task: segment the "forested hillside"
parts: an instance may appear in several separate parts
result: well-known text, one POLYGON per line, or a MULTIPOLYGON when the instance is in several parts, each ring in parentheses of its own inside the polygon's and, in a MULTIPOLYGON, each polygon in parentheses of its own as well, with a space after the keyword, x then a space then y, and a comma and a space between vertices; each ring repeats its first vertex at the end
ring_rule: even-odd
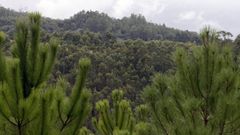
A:
MULTIPOLYGON (((53 72, 51 81, 54 82, 58 79, 59 75, 65 78, 70 82, 70 86, 73 86, 75 76, 76 64, 79 58, 87 57, 92 60, 92 64, 89 76, 87 80, 87 86, 94 91, 95 100, 109 96, 109 94, 113 89, 122 88, 126 92, 126 96, 136 101, 135 104, 141 103, 140 92, 150 81, 151 76, 156 72, 168 72, 174 68, 171 56, 177 47, 182 47, 187 48, 194 45, 188 37, 185 39, 180 36, 184 36, 186 34, 198 40, 198 36, 196 33, 186 32, 165 27, 165 26, 148 23, 143 16, 132 15, 130 18, 125 18, 118 20, 97 12, 85 12, 83 11, 66 20, 55 20, 48 18, 42 18, 42 25, 41 40, 45 42, 49 41, 51 37, 59 38, 61 45, 57 57, 57 62, 53 72), (151 37, 148 35, 141 37, 141 32, 147 28, 157 31, 161 32, 161 37, 151 37), (138 30, 131 34, 131 28, 137 28, 138 30), (179 41, 189 42, 190 43, 173 42, 179 38, 179 41), (128 30, 123 34, 123 29, 128 30), (151 39, 162 39, 160 40, 149 40, 151 39), (163 40, 174 40, 172 41, 161 41, 163 40), (168 34, 172 35, 171 39, 168 34), (177 33, 179 37, 175 37, 177 33)), ((7 41, 4 49, 8 53, 11 45, 10 42, 14 36, 15 24, 19 16, 26 16, 26 13, 21 13, 6 9, 2 7, 0 14, 0 30, 1 30, 7 33, 7 41)), ((150 33, 155 36, 160 35, 155 33, 150 33)))
POLYGON ((111 18, 105 14, 97 12, 86 11, 83 11, 76 14, 72 17, 70 19, 64 20, 63 25, 64 30, 90 30, 90 31, 103 33, 110 32, 116 37, 122 39, 131 39, 154 40, 167 40, 176 41, 187 42, 189 41, 194 42, 198 42, 199 44, 199 39, 197 33, 187 31, 183 31, 172 28, 169 28, 164 25, 166 24, 160 25, 156 24, 147 22, 144 16, 132 14, 130 17, 125 17, 121 19, 117 19, 111 18))
MULTIPOLYGON (((27 13, 23 12, 17 12, 13 10, 7 9, 3 7, 0 7, 0 30, 6 32, 9 37, 9 38, 13 39, 13 34, 15 30, 15 26, 17 19, 22 18, 22 19, 27 16, 27 13)), ((57 22, 59 21, 48 18, 44 18, 43 20, 42 18, 42 26, 41 26, 45 32, 50 33, 57 31, 59 28, 57 24, 59 23, 57 22)))
POLYGON ((58 55, 57 60, 56 66, 54 70, 54 76, 63 75, 73 84, 74 80, 75 70, 74 68, 79 58, 82 58, 86 57, 91 59, 92 61, 91 69, 87 81, 87 86, 93 90, 96 95, 96 99, 102 98, 108 96, 112 90, 117 88, 121 88, 125 90, 128 97, 134 100, 137 105, 141 102, 140 97, 140 92, 146 85, 150 83, 151 77, 154 73, 159 72, 171 72, 171 70, 174 70, 174 65, 172 61, 172 53, 179 47, 187 48, 195 45, 191 44, 186 44, 168 41, 153 41, 145 42, 141 40, 134 41, 128 40, 129 41, 116 42, 109 46, 107 45, 87 45, 79 47, 72 45, 67 44, 60 47, 58 55))
MULTIPOLYGON (((49 33, 58 32, 64 32, 68 31, 73 32, 87 31, 104 34, 107 33, 111 33, 115 37, 121 39, 131 39, 154 40, 167 40, 185 42, 194 42, 199 43, 199 38, 196 32, 183 31, 172 28, 168 28, 165 24, 161 25, 156 24, 147 22, 144 16, 132 14, 130 17, 126 17, 119 19, 112 18, 107 15, 106 14, 92 11, 81 11, 68 19, 62 20, 56 20, 47 18, 43 18, 42 27, 45 31, 49 33)), ((0 7, 0 30, 5 31, 8 35, 12 35, 15 27, 14 26, 16 19, 22 16, 26 16, 26 13, 22 13, 7 9, 3 7, 0 7)))
MULTIPOLYGON (((121 19, 114 19, 103 13, 88 11, 81 11, 68 19, 62 20, 56 20, 48 18, 42 18, 41 25, 42 30, 40 34, 42 42, 48 42, 52 36, 59 39, 61 45, 57 56, 57 62, 54 68, 53 74, 50 81, 55 83, 59 75, 69 80, 71 86, 73 85, 75 76, 76 64, 79 58, 86 57, 90 58, 93 62, 91 68, 89 76, 87 80, 87 85, 94 93, 95 99, 100 99, 109 96, 109 93, 114 89, 119 88, 123 88, 127 96, 128 97, 136 101, 135 104, 142 102, 140 98, 140 92, 146 85, 150 83, 151 77, 153 75, 157 72, 170 72, 174 71, 175 65, 172 60, 172 54, 176 49, 177 47, 188 48, 200 43, 200 39, 198 34, 194 32, 183 31, 167 27, 164 25, 160 25, 147 22, 143 15, 132 15, 129 17, 125 17, 121 19)), ((0 6, 0 29, 6 33, 6 39, 4 48, 5 52, 9 53, 14 37, 15 26, 17 19, 23 20, 27 18, 27 13, 14 11, 0 6)), ((232 40, 228 38, 225 31, 221 31, 219 35, 219 41, 223 44, 228 43, 233 44, 232 40)), ((235 53, 238 54, 239 46, 239 35, 235 41, 235 53)))
MULTIPOLYGON (((140 92, 146 85, 150 83, 151 78, 155 73, 160 72, 162 73, 174 71, 175 65, 172 60, 172 54, 178 47, 187 48, 195 45, 193 42, 199 43, 198 33, 186 32, 170 28, 163 25, 159 25, 147 22, 143 16, 139 15, 133 15, 120 19, 115 19, 110 17, 105 14, 96 12, 89 11, 87 12, 83 11, 76 14, 69 19, 63 20, 56 20, 48 18, 42 18, 41 40, 45 42, 49 41, 52 37, 59 39, 61 45, 57 57, 57 62, 54 68, 53 74, 50 81, 55 83, 59 76, 66 78, 72 87, 75 80, 76 64, 79 58, 87 57, 92 60, 92 64, 89 76, 87 80, 87 86, 94 92, 95 100, 110 96, 108 95, 113 89, 122 88, 126 92, 126 96, 134 100, 136 105, 137 104, 141 103, 140 92), (182 42, 175 42, 177 41, 184 41, 182 42)), ((1 30, 7 33, 7 40, 3 48, 5 52, 9 52, 12 40, 14 36, 15 26, 17 19, 24 19, 28 13, 18 12, 0 7, 0 30, 1 30)), ((238 38, 236 38, 235 45, 235 52, 238 53, 239 47, 238 38)), ((223 43, 227 42, 232 44, 232 41, 227 38, 220 41, 223 43)))

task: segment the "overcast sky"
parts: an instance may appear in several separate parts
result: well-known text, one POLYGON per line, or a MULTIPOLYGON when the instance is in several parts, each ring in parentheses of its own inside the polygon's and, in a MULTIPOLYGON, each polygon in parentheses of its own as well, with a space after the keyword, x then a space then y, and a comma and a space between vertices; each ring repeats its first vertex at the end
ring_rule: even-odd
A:
POLYGON ((82 10, 95 10, 106 13, 111 17, 120 18, 124 16, 128 16, 132 13, 144 15, 148 21, 160 24, 164 23, 169 26, 186 30, 199 31, 200 28, 205 25, 211 25, 220 30, 225 30, 230 32, 234 34, 235 36, 240 33, 240 0, 0 0, 0 5, 9 8, 17 10, 26 11, 39 11, 43 15, 48 17, 62 19, 67 18, 82 10))

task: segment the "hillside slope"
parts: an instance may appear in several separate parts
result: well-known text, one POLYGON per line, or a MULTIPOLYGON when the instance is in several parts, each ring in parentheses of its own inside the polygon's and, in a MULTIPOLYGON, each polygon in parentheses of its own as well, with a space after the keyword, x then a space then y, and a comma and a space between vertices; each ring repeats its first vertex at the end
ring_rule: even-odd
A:
MULTIPOLYGON (((165 24, 161 25, 147 22, 144 16, 132 14, 130 17, 125 17, 121 19, 110 18, 107 14, 97 12, 89 11, 81 11, 68 19, 62 20, 57 20, 48 18, 44 18, 42 22, 42 26, 44 31, 50 33, 59 32, 59 31, 63 32, 70 31, 75 32, 84 31, 88 31, 101 34, 110 33, 115 37, 121 39, 141 39, 146 41, 149 40, 166 40, 184 42, 194 42, 199 43, 199 38, 197 32, 184 31, 172 28, 166 27, 165 24)), ((27 14, 23 12, 17 12, 0 6, 0 30, 6 32, 11 38, 15 27, 15 20, 21 16, 25 16, 27 14)))

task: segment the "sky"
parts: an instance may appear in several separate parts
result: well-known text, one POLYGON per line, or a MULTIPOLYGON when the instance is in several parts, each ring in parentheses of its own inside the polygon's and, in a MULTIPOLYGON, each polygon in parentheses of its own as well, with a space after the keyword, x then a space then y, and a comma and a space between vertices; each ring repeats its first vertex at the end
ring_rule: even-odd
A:
POLYGON ((224 30, 230 32, 236 37, 240 32, 240 0, 0 0, 0 5, 18 11, 36 11, 40 12, 44 16, 53 18, 58 19, 64 19, 68 18, 78 12, 82 10, 89 10, 102 12, 106 13, 110 16, 116 18, 121 18, 125 16, 130 16, 131 13, 144 15, 148 21, 155 23, 162 24, 172 27, 184 30, 189 30, 198 32, 202 27, 206 25, 210 25, 219 30, 224 30))

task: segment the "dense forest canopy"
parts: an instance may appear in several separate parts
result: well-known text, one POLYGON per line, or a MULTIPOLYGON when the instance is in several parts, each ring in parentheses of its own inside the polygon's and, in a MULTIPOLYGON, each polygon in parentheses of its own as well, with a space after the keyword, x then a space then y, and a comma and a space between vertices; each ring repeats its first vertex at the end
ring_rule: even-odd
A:
MULTIPOLYGON (((194 45, 190 39, 183 41, 189 43, 175 42, 175 33, 179 33, 181 37, 185 32, 198 39, 197 33, 186 32, 169 28, 163 25, 157 25, 152 23, 148 23, 144 17, 140 15, 134 15, 120 19, 111 18, 105 14, 96 12, 89 11, 87 12, 83 11, 66 20, 55 20, 48 18, 42 18, 42 29, 41 38, 44 42, 49 41, 52 36, 60 39, 61 44, 57 58, 57 62, 52 77, 51 82, 55 82, 59 75, 64 77, 73 85, 75 76, 76 64, 79 58, 86 57, 90 57, 93 63, 91 67, 90 74, 87 81, 87 86, 95 92, 96 100, 105 97, 107 97, 109 92, 116 88, 123 88, 126 92, 126 96, 135 100, 137 105, 141 102, 139 90, 140 92, 150 81, 151 76, 156 72, 166 72, 174 67, 171 56, 177 47, 188 47, 194 45), (142 37, 139 33, 148 28, 153 30, 157 30, 163 34, 161 38, 157 37, 151 38, 147 35, 142 37), (136 28, 139 27, 138 30, 130 34, 131 28, 136 28), (171 38, 165 38, 164 36, 168 37, 167 33, 171 33, 171 38), (169 41, 161 41, 163 40, 171 40, 169 41)), ((15 31, 15 21, 21 16, 26 16, 26 13, 22 13, 6 9, 1 7, 0 18, 4 23, 0 23, 0 29, 8 34, 8 36, 6 53, 10 47, 10 42, 14 36, 13 32, 15 31)), ((158 34, 150 33, 155 36, 158 34)), ((182 40, 184 38, 178 37, 180 39, 182 40)))

